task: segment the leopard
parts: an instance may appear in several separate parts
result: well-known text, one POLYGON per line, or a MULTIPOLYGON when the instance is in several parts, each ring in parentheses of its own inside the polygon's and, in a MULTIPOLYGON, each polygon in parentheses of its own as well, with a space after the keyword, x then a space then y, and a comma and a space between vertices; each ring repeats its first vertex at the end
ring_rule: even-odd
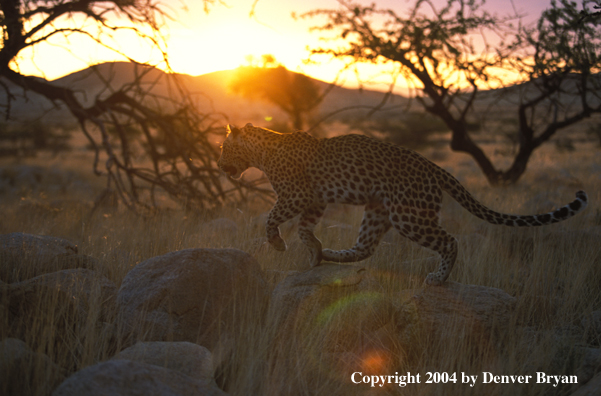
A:
POLYGON ((230 124, 226 128, 227 135, 222 144, 218 166, 231 179, 240 179, 243 172, 252 167, 257 168, 265 174, 277 196, 276 200, 267 217, 265 228, 267 241, 276 251, 286 251, 286 244, 280 235, 279 225, 299 215, 298 232, 301 241, 309 249, 311 268, 326 262, 349 263, 361 261, 371 257, 384 235, 391 228, 410 240, 437 253, 440 257, 440 263, 436 272, 429 273, 424 280, 425 285, 440 286, 448 279, 457 257, 458 241, 440 226, 440 214, 444 192, 475 216, 492 224, 520 227, 542 226, 563 221, 584 210, 589 202, 585 191, 576 191, 576 199, 566 205, 547 213, 532 215, 517 215, 500 213, 487 207, 474 198, 460 182, 447 171, 413 150, 361 134, 350 134, 327 138, 319 138, 302 131, 281 133, 247 123, 242 129, 230 124), (343 250, 322 249, 321 241, 315 236, 314 231, 328 204, 335 203, 365 206, 356 242, 352 248, 343 250))

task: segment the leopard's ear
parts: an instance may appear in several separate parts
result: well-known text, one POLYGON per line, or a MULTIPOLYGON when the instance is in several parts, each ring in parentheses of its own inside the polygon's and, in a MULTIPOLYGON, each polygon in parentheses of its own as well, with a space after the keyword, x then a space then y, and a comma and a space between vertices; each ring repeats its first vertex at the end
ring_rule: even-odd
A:
POLYGON ((237 138, 240 134, 240 129, 233 125, 229 124, 228 124, 226 128, 228 136, 227 134, 228 139, 230 136, 230 134, 232 138, 237 138))

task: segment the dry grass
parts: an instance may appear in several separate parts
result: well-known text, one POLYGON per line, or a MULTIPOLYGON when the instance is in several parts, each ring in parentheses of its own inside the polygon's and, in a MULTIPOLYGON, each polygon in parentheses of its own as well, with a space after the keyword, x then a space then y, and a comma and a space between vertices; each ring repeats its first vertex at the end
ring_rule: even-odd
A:
MULTIPOLYGON (((238 343, 229 365, 219 371, 218 378, 232 395, 287 393, 293 394, 490 395, 551 395, 555 388, 543 385, 478 384, 474 387, 458 384, 425 384, 425 373, 429 371, 476 375, 482 378, 482 373, 534 375, 536 371, 573 376, 579 362, 577 345, 599 347, 600 339, 591 339, 581 325, 582 318, 601 307, 601 179, 601 165, 596 161, 597 152, 557 153, 551 148, 538 153, 522 183, 510 188, 489 188, 465 156, 451 155, 442 163, 453 171, 476 197, 493 208, 507 213, 530 213, 544 211, 549 204, 561 205, 572 200, 574 192, 581 187, 587 191, 591 203, 585 212, 570 221, 537 229, 513 229, 485 224, 449 200, 445 201, 442 224, 460 240, 460 253, 450 280, 462 283, 497 287, 518 298, 518 305, 508 333, 501 337, 502 344, 480 349, 475 355, 465 339, 434 345, 409 357, 393 356, 370 356, 362 367, 376 367, 384 360, 387 374, 420 373, 422 383, 399 387, 395 385, 373 390, 365 385, 353 385, 347 375, 323 367, 329 356, 315 347, 324 333, 318 333, 291 357, 296 370, 270 374, 270 346, 275 329, 241 328, 236 336, 238 343)), ((62 190, 45 185, 2 194, 0 204, 3 216, 0 222, 0 233, 23 232, 63 237, 78 245, 80 253, 99 258, 106 274, 118 287, 128 270, 143 260, 175 250, 198 247, 233 247, 247 251, 257 258, 272 285, 281 280, 286 271, 308 269, 306 252, 296 236, 294 224, 282 227, 289 249, 284 253, 275 252, 264 244, 262 220, 258 216, 269 208, 258 203, 227 208, 217 212, 197 214, 169 209, 151 218, 142 218, 126 212, 90 212, 94 196, 102 189, 94 179, 82 184, 72 183, 62 190), (201 224, 221 216, 234 219, 239 232, 211 232, 201 224)), ((46 353, 60 366, 71 372, 111 357, 121 346, 112 336, 111 323, 97 326, 102 310, 98 298, 91 297, 86 320, 75 327, 76 313, 59 307, 63 302, 54 298, 41 298, 38 309, 39 316, 19 337, 35 350, 46 353)), ((402 290, 419 288, 428 272, 437 264, 434 254, 390 232, 374 255, 363 263, 382 285, 384 295, 396 298, 402 290)), ((327 247, 339 248, 352 246, 361 218, 362 208, 336 206, 330 210, 317 230, 317 235, 327 247)), ((33 389, 44 389, 44 374, 31 377, 33 389)), ((9 324, 1 323, 0 337, 5 338, 9 324)), ((8 384, 2 384, 0 390, 6 394, 8 384)))

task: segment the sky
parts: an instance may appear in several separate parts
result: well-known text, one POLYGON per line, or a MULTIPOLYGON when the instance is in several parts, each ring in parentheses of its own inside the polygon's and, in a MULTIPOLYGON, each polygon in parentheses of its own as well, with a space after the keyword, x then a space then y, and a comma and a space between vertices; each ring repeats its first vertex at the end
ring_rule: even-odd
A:
MULTIPOLYGON (((319 33, 310 31, 310 27, 318 24, 318 20, 293 18, 292 13, 299 15, 316 8, 336 8, 340 4, 335 0, 227 0, 217 1, 206 14, 201 0, 161 0, 175 20, 169 22, 165 32, 168 37, 167 50, 173 72, 199 75, 221 70, 233 69, 248 63, 247 57, 251 55, 257 58, 264 54, 272 54, 278 62, 291 70, 301 72, 323 81, 332 81, 343 64, 336 62, 309 65, 303 62, 309 57, 307 47, 320 46, 319 33), (252 19, 249 15, 253 8, 255 15, 252 19)), ((34 50, 23 52, 18 62, 18 69, 24 74, 40 76, 52 80, 97 63, 124 59, 84 38, 69 37, 68 41, 55 36, 50 44, 36 46, 34 50)), ((550 0, 530 0, 526 2, 506 0, 487 0, 486 9, 499 15, 505 15, 515 8, 525 16, 525 21, 534 21, 550 4, 550 0)), ((131 57, 142 62, 155 62, 156 56, 147 46, 134 36, 118 36, 118 45, 131 57)), ((406 0, 375 0, 380 8, 390 8, 402 14, 414 2, 406 0)), ((358 1, 363 4, 369 4, 374 0, 358 1)), ((367 74, 375 71, 366 69, 367 74)), ((442 0, 434 0, 440 5, 442 0)))

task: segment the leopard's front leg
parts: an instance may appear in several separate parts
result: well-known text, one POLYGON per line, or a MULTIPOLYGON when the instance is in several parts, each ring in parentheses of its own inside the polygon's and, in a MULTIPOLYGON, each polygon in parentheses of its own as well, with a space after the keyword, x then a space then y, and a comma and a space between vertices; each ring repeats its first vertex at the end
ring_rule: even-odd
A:
POLYGON ((307 202, 295 199, 295 195, 289 198, 285 196, 279 196, 275 204, 269 213, 266 223, 266 234, 268 242, 278 251, 286 251, 286 243, 281 237, 279 227, 280 224, 291 219, 302 211, 307 204, 307 202))
POLYGON ((283 223, 286 220, 282 220, 278 212, 282 209, 277 208, 277 201, 276 203, 269 213, 268 218, 266 224, 266 232, 267 240, 276 250, 281 251, 286 251, 286 243, 281 237, 279 228, 279 224, 283 223))

